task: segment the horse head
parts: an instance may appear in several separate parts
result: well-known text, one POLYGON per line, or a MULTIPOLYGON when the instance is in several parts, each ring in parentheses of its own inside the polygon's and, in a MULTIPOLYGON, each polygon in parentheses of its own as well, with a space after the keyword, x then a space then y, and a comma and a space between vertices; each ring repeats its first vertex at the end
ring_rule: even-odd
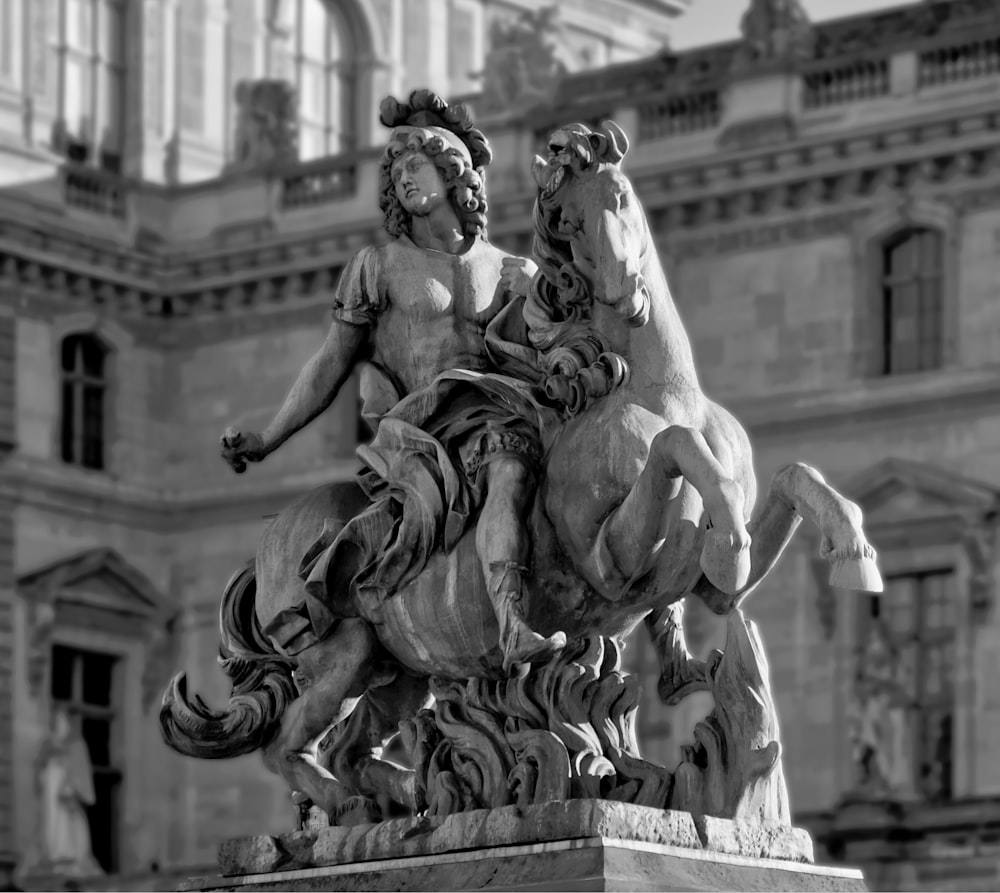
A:
POLYGON ((650 247, 650 236, 645 216, 628 179, 621 171, 621 163, 628 150, 628 140, 622 129, 609 120, 596 132, 581 124, 573 124, 554 132, 550 139, 548 160, 535 155, 533 173, 540 190, 538 204, 542 225, 552 238, 569 244, 574 265, 591 287, 593 298, 611 308, 630 328, 645 325, 649 318, 650 300, 642 270, 650 247))

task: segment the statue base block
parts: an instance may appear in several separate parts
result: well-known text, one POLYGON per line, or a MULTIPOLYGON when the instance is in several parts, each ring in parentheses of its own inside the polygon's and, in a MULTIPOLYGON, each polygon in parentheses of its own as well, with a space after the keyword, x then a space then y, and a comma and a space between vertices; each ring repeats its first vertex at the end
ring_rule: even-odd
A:
POLYGON ((459 852, 226 878, 222 877, 194 880, 179 888, 186 891, 288 890, 327 891, 405 890, 410 891, 451 891, 484 889, 526 891, 867 891, 861 872, 777 860, 757 859, 694 851, 678 847, 598 837, 459 852))
POLYGON ((220 850, 221 876, 192 879, 179 889, 187 891, 234 890, 460 890, 485 888, 511 890, 779 890, 865 891, 860 871, 812 866, 812 843, 806 831, 785 826, 742 823, 602 800, 570 800, 518 807, 471 811, 445 817, 393 820, 374 825, 313 829, 279 837, 259 836, 226 841, 220 850))

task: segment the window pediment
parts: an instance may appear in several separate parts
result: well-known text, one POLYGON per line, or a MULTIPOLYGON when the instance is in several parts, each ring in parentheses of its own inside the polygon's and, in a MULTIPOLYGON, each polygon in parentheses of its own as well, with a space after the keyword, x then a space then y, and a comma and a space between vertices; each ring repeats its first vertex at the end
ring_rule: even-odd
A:
POLYGON ((889 458, 877 464, 848 483, 844 490, 864 511, 866 526, 872 528, 923 521, 941 521, 950 519, 979 523, 987 513, 1000 509, 1000 489, 983 482, 961 476, 929 464, 896 458, 889 458))
POLYGON ((19 590, 34 601, 50 602, 63 601, 140 616, 154 622, 165 622, 173 612, 168 600, 142 572, 127 562, 114 549, 98 548, 65 558, 24 575, 19 580, 19 590))
POLYGON ((23 575, 18 579, 18 591, 26 599, 29 632, 28 653, 28 684, 33 697, 38 697, 43 690, 54 636, 60 627, 76 628, 89 626, 142 642, 146 653, 145 670, 143 674, 143 703, 148 709, 171 662, 176 644, 174 630, 177 611, 168 598, 139 570, 110 548, 97 548, 67 557, 23 575))

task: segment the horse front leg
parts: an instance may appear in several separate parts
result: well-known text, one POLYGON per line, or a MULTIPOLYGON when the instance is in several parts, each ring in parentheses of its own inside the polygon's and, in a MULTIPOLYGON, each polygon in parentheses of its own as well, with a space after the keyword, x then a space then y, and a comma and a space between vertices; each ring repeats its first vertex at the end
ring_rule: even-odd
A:
MULTIPOLYGON (((736 593, 745 586, 751 567, 749 553, 751 538, 745 523, 744 491, 718 459, 700 431, 682 426, 671 426, 658 433, 652 440, 646 464, 627 496, 601 526, 592 553, 592 561, 605 589, 621 593, 639 576, 649 569, 656 554, 664 552, 676 560, 675 544, 666 542, 678 535, 679 525, 672 530, 667 506, 681 493, 682 478, 698 491, 709 523, 700 558, 700 567, 713 585, 725 592, 736 593)), ((688 527, 697 528, 700 518, 688 527)))
POLYGON ((864 535, 861 509, 829 485, 817 470, 803 463, 794 463, 780 470, 774 477, 760 513, 749 525, 752 538, 750 576, 744 588, 735 594, 722 591, 709 580, 702 579, 693 589, 717 613, 725 613, 748 596, 775 564, 803 519, 813 524, 821 533, 820 556, 832 563, 830 585, 840 588, 881 593, 883 586, 876 562, 876 553, 864 535))

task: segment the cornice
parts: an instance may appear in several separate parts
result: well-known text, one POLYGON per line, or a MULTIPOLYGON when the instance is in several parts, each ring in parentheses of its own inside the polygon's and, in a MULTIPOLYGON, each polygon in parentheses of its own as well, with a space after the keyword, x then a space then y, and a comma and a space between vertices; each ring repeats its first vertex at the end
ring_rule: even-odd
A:
POLYGON ((797 435, 820 436, 831 430, 854 426, 897 426, 909 419, 918 419, 924 424, 930 419, 960 416, 985 411, 1000 412, 1000 365, 988 368, 971 370, 956 369, 855 381, 827 391, 807 393, 784 393, 753 400, 740 399, 738 395, 720 396, 747 428, 753 439, 760 442, 797 435))
POLYGON ((22 456, 13 456, 0 470, 0 500, 7 499, 13 503, 101 524, 116 524, 157 533, 177 533, 238 521, 244 522, 266 517, 279 511, 308 490, 329 483, 351 484, 359 467, 356 460, 333 460, 324 467, 277 479, 259 477, 255 480, 188 491, 160 489, 132 484, 125 485, 109 476, 89 473, 22 456))
MULTIPOLYGON (((644 167, 631 172, 635 188, 647 208, 654 229, 677 257, 698 257, 810 239, 848 230, 875 205, 917 194, 944 199, 963 212, 1000 202, 1000 112, 993 103, 890 125, 823 136, 811 136, 750 151, 720 151, 697 161, 644 167)), ((97 240, 56 225, 49 229, 11 219, 0 223, 0 286, 17 287, 24 300, 86 303, 127 319, 156 319, 162 331, 184 320, 234 319, 261 310, 321 301, 330 292, 344 263, 358 247, 386 240, 377 219, 369 218, 301 235, 279 234, 254 244, 179 251, 161 243, 154 251, 97 240)), ((494 199, 491 232, 498 240, 528 234, 533 193, 523 190, 494 199)))

